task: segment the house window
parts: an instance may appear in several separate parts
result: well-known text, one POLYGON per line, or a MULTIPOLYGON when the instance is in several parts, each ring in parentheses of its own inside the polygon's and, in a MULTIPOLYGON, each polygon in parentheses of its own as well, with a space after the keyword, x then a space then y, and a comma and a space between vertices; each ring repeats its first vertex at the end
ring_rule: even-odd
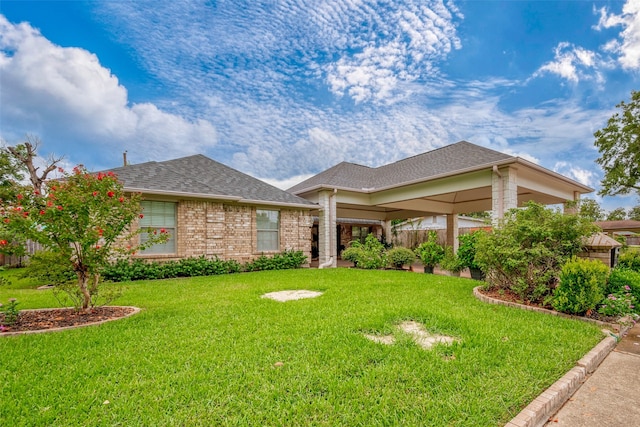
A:
POLYGON ((357 241, 364 244, 366 239, 367 235, 370 234, 370 228, 368 227, 353 226, 352 229, 352 241, 357 241))
POLYGON ((279 251, 279 211, 271 210, 262 210, 258 209, 256 212, 257 236, 257 249, 259 252, 268 251, 279 251))
MULTIPOLYGON (((172 202, 146 201, 142 201, 141 206, 143 209, 143 217, 140 221, 140 227, 155 230, 165 229, 170 237, 167 242, 153 245, 139 253, 147 255, 164 254, 176 254, 176 203, 172 202)), ((140 235, 141 243, 145 243, 148 239, 148 234, 144 232, 140 235)))

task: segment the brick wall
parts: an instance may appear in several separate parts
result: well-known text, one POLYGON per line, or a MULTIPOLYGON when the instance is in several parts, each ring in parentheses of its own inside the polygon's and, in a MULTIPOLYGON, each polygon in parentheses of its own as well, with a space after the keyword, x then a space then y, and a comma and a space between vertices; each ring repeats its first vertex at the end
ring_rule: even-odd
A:
MULTIPOLYGON (((226 260, 233 259, 242 263, 249 261, 261 255, 257 250, 256 206, 226 204, 218 202, 191 200, 182 200, 177 203, 177 227, 176 256, 144 256, 144 258, 161 260, 205 256, 209 258, 217 257, 226 260)), ((273 208, 280 211, 280 251, 289 250, 301 250, 311 260, 311 234, 312 218, 309 212, 304 210, 273 208)), ((260 209, 270 209, 261 206, 260 209)))

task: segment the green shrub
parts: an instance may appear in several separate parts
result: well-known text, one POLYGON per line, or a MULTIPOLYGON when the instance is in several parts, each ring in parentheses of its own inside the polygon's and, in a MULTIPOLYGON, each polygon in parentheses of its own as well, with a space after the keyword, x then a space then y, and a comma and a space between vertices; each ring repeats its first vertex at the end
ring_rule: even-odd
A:
POLYGON ((640 252, 634 251, 626 251, 619 256, 617 267, 629 269, 634 271, 640 273, 640 252))
POLYGON ((405 265, 410 265, 415 261, 416 257, 415 253, 411 250, 407 248, 403 247, 396 247, 391 249, 387 253, 387 258, 389 262, 393 267, 397 269, 401 269, 405 265))
POLYGON ((66 260, 61 260, 58 253, 51 251, 38 251, 31 256, 25 268, 21 273, 21 277, 28 277, 36 279, 44 284, 48 284, 59 285, 77 281, 77 276, 72 267, 66 260))
POLYGON ((480 269, 480 265, 475 260, 477 249, 476 248, 478 240, 483 231, 476 231, 471 233, 463 234, 459 236, 459 247, 457 253, 460 262, 464 267, 472 269, 480 269))
POLYGON ((607 287, 605 291, 607 295, 627 291, 634 295, 636 301, 640 301, 640 273, 626 268, 615 267, 617 268, 612 269, 609 278, 607 287), (630 289, 626 289, 627 286, 630 289))
POLYGON ((440 263, 440 267, 445 270, 450 271, 454 273, 458 273, 466 267, 462 263, 457 254, 453 252, 453 248, 448 245, 445 249, 445 254, 440 263))
POLYGON ((434 267, 440 263, 444 257, 445 253, 444 247, 438 243, 437 233, 434 231, 429 231, 427 235, 427 240, 418 246, 415 250, 416 255, 418 256, 425 267, 434 267))
POLYGON ((560 282, 550 299, 551 304, 555 310, 566 313, 582 315, 595 309, 598 304, 603 300, 606 285, 609 272, 609 268, 599 261, 575 258, 563 266, 560 276, 560 282))
POLYGON ((284 251, 284 252, 268 257, 263 255, 244 265, 242 269, 244 271, 278 270, 299 268, 306 262, 307 258, 302 251, 284 251))
POLYGON ((138 259, 134 260, 123 259, 119 260, 107 267, 102 272, 102 277, 106 280, 117 282, 126 281, 145 280, 212 275, 235 273, 241 270, 240 264, 235 260, 224 261, 217 258, 210 259, 202 257, 187 258, 176 261, 171 261, 162 263, 156 262, 150 262, 138 259))
POLYGON ((558 210, 548 209, 537 203, 529 202, 525 209, 511 209, 494 229, 492 233, 483 233, 478 236, 475 260, 487 276, 487 280, 492 288, 510 290, 526 301, 541 302, 552 293, 562 266, 582 249, 584 237, 591 235, 596 229, 588 219, 575 215, 564 214, 558 210))
POLYGON ((0 324, 1 325, 11 326, 15 324, 19 317, 21 311, 17 309, 18 301, 14 298, 9 298, 8 302, 6 306, 0 303, 0 313, 3 314, 4 318, 0 324))
POLYGON ((351 247, 344 250, 341 255, 343 259, 344 259, 354 262, 356 267, 366 269, 379 269, 385 267, 387 264, 385 245, 376 238, 374 234, 368 234, 364 244, 356 241, 351 242, 351 247))
POLYGON ((353 262, 354 266, 357 266, 358 261, 362 256, 363 251, 361 245, 357 242, 352 242, 352 246, 342 251, 341 255, 342 259, 348 261, 353 262))

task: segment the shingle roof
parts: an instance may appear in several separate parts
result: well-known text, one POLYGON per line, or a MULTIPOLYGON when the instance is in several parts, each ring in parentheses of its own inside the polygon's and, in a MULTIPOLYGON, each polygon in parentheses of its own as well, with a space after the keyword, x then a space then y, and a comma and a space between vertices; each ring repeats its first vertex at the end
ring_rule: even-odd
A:
POLYGON ((612 230, 635 231, 640 230, 640 221, 630 220, 620 220, 616 221, 603 221, 595 222, 595 224, 604 230, 612 230))
POLYGON ((312 188, 320 186, 332 186, 357 190, 372 190, 428 178, 439 176, 511 159, 515 159, 515 157, 463 141, 462 141, 376 168, 372 168, 347 162, 343 162, 287 190, 293 193, 300 193, 312 188))
POLYGON ((202 155, 195 155, 187 157, 161 162, 149 162, 111 169, 124 184, 125 189, 143 192, 147 191, 158 193, 180 193, 186 195, 214 198, 217 196, 221 198, 238 198, 248 201, 272 202, 276 204, 291 204, 315 206, 315 204, 236 170, 202 155))

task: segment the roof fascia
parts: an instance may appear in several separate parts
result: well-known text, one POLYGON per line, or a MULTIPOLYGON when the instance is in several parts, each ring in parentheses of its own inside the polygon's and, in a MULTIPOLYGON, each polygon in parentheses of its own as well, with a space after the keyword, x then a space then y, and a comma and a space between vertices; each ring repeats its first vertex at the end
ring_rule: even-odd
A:
POLYGON ((151 195, 183 197, 204 199, 211 200, 219 200, 258 205, 265 205, 276 206, 293 207, 307 209, 316 209, 318 205, 309 201, 309 204, 284 202, 245 199, 240 197, 234 196, 221 195, 198 193, 193 193, 170 191, 165 191, 142 189, 137 188, 125 187, 125 191, 140 193, 151 195))
POLYGON ((297 203, 283 202, 269 201, 246 199, 242 199, 238 202, 243 203, 258 205, 278 206, 285 207, 292 207, 313 210, 311 209, 316 209, 320 206, 315 203, 309 201, 309 204, 297 203))
POLYGON ((159 195, 196 198, 211 199, 219 200, 238 201, 242 200, 242 198, 237 196, 220 195, 200 193, 193 193, 173 191, 161 190, 153 190, 142 188, 126 187, 125 185, 124 190, 130 192, 140 193, 154 195, 159 195))
POLYGON ((556 172, 552 171, 534 163, 521 158, 517 157, 515 162, 550 176, 556 179, 562 180, 566 183, 583 189, 585 193, 590 193, 596 190, 571 179, 566 177, 556 172))

